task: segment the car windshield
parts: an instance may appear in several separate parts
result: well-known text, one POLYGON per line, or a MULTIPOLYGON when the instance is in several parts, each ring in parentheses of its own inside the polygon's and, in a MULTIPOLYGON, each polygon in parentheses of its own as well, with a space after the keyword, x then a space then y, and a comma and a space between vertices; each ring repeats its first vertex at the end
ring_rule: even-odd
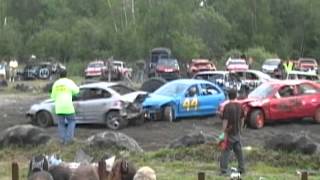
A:
POLYGON ((157 90, 152 94, 154 94, 159 95, 170 96, 174 97, 172 96, 177 96, 177 95, 182 93, 186 90, 188 86, 187 84, 179 83, 168 83, 162 86, 157 90))
POLYGON ((279 64, 281 62, 278 60, 266 60, 264 64, 267 65, 275 65, 275 66, 279 64))
POLYGON ((87 66, 90 67, 94 67, 92 68, 97 67, 103 67, 103 64, 101 63, 91 63, 87 66))
POLYGON ((238 64, 245 64, 247 63, 243 60, 232 60, 234 61, 230 61, 229 64, 229 65, 233 64, 231 65, 238 64))
POLYGON ((113 62, 113 66, 121 67, 121 63, 119 62, 113 62))
POLYGON ((178 67, 178 61, 175 59, 159 59, 158 64, 158 65, 170 67, 178 67))
POLYGON ((265 98, 271 95, 273 91, 273 86, 270 84, 267 83, 263 84, 259 86, 253 91, 248 95, 248 98, 257 98, 262 99, 260 98, 265 98))

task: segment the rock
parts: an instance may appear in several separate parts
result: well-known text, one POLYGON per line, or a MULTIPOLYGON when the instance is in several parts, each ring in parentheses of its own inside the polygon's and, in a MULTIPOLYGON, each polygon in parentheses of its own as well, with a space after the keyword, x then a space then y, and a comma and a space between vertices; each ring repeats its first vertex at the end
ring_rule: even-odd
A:
POLYGON ((116 148, 128 150, 130 151, 143 152, 143 150, 136 141, 132 138, 124 134, 119 132, 105 131, 106 132, 99 133, 88 138, 87 141, 88 145, 93 147, 108 148, 116 148))
POLYGON ((16 145, 20 146, 31 145, 37 145, 44 144, 48 143, 51 138, 43 129, 32 125, 18 125, 11 127, 3 131, 0 136, 0 146, 2 147, 10 145, 16 145))
POLYGON ((265 148, 275 150, 281 150, 289 152, 298 152, 306 154, 313 154, 317 151, 317 147, 318 147, 317 143, 313 140, 306 134, 302 133, 298 134, 291 134, 285 133, 287 134, 277 134, 271 137, 270 139, 265 142, 265 148))
POLYGON ((213 142, 217 140, 216 139, 214 136, 207 134, 206 134, 202 132, 196 132, 198 133, 193 133, 186 135, 183 136, 173 141, 166 147, 171 148, 187 147, 195 145, 204 144, 209 142, 213 142))
POLYGON ((17 90, 24 92, 32 92, 36 90, 34 87, 27 85, 23 83, 19 83, 17 84, 13 87, 17 90))

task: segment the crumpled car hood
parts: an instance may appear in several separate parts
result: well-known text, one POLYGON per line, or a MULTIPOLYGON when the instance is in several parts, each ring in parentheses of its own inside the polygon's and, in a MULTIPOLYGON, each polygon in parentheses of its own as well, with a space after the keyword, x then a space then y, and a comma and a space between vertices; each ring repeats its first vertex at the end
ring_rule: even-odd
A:
POLYGON ((174 98, 169 96, 165 96, 152 94, 148 96, 143 103, 144 108, 146 106, 160 106, 169 102, 173 101, 174 99, 174 98))
POLYGON ((139 95, 147 95, 147 92, 143 91, 137 91, 123 95, 120 97, 122 101, 128 102, 132 103, 135 102, 135 101, 139 95))

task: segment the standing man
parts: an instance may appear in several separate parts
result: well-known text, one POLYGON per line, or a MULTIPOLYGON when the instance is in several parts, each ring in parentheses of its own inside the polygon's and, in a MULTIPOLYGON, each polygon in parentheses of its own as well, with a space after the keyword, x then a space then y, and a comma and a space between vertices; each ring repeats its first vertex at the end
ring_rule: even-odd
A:
POLYGON ((79 87, 71 80, 67 78, 66 79, 67 73, 66 71, 62 71, 60 74, 60 78, 54 83, 52 88, 51 99, 53 99, 55 103, 55 113, 57 114, 58 118, 58 129, 59 135, 63 144, 66 144, 72 141, 74 137, 75 121, 75 109, 73 105, 72 98, 72 96, 74 96, 79 93, 79 87))
POLYGON ((228 170, 228 163, 231 150, 233 150, 238 161, 238 169, 241 174, 245 173, 244 158, 243 159, 242 147, 240 139, 240 133, 244 123, 244 113, 240 104, 236 102, 237 92, 235 89, 231 89, 228 93, 229 98, 230 102, 225 105, 222 116, 223 125, 222 130, 224 133, 226 139, 227 137, 227 142, 228 142, 226 147, 222 152, 220 159, 220 166, 221 174, 224 175, 229 173, 228 170))

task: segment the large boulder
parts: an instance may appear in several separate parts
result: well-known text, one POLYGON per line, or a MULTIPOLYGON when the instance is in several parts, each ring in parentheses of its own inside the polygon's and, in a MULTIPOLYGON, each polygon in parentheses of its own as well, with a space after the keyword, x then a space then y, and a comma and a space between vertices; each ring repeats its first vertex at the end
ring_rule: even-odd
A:
POLYGON ((18 125, 11 127, 3 131, 0 136, 0 146, 2 147, 10 145, 24 146, 27 145, 35 145, 46 144, 51 138, 43 129, 32 125, 18 125))
POLYGON ((170 148, 174 148, 187 147, 195 145, 204 144, 211 142, 215 142, 216 140, 216 139, 213 135, 202 133, 204 132, 197 132, 195 133, 191 133, 178 138, 172 141, 167 147, 170 148))
POLYGON ((281 150, 289 152, 300 152, 306 154, 314 154, 317 150, 318 144, 310 137, 306 134, 303 133, 299 134, 290 134, 286 133, 284 134, 277 134, 273 136, 268 140, 265 143, 265 148, 275 150, 281 150))
POLYGON ((143 150, 136 141, 132 138, 122 133, 118 132, 108 131, 104 131, 106 132, 99 133, 88 138, 87 141, 88 144, 93 147, 108 148, 114 148, 123 149, 131 151, 139 152, 143 152, 143 150))

